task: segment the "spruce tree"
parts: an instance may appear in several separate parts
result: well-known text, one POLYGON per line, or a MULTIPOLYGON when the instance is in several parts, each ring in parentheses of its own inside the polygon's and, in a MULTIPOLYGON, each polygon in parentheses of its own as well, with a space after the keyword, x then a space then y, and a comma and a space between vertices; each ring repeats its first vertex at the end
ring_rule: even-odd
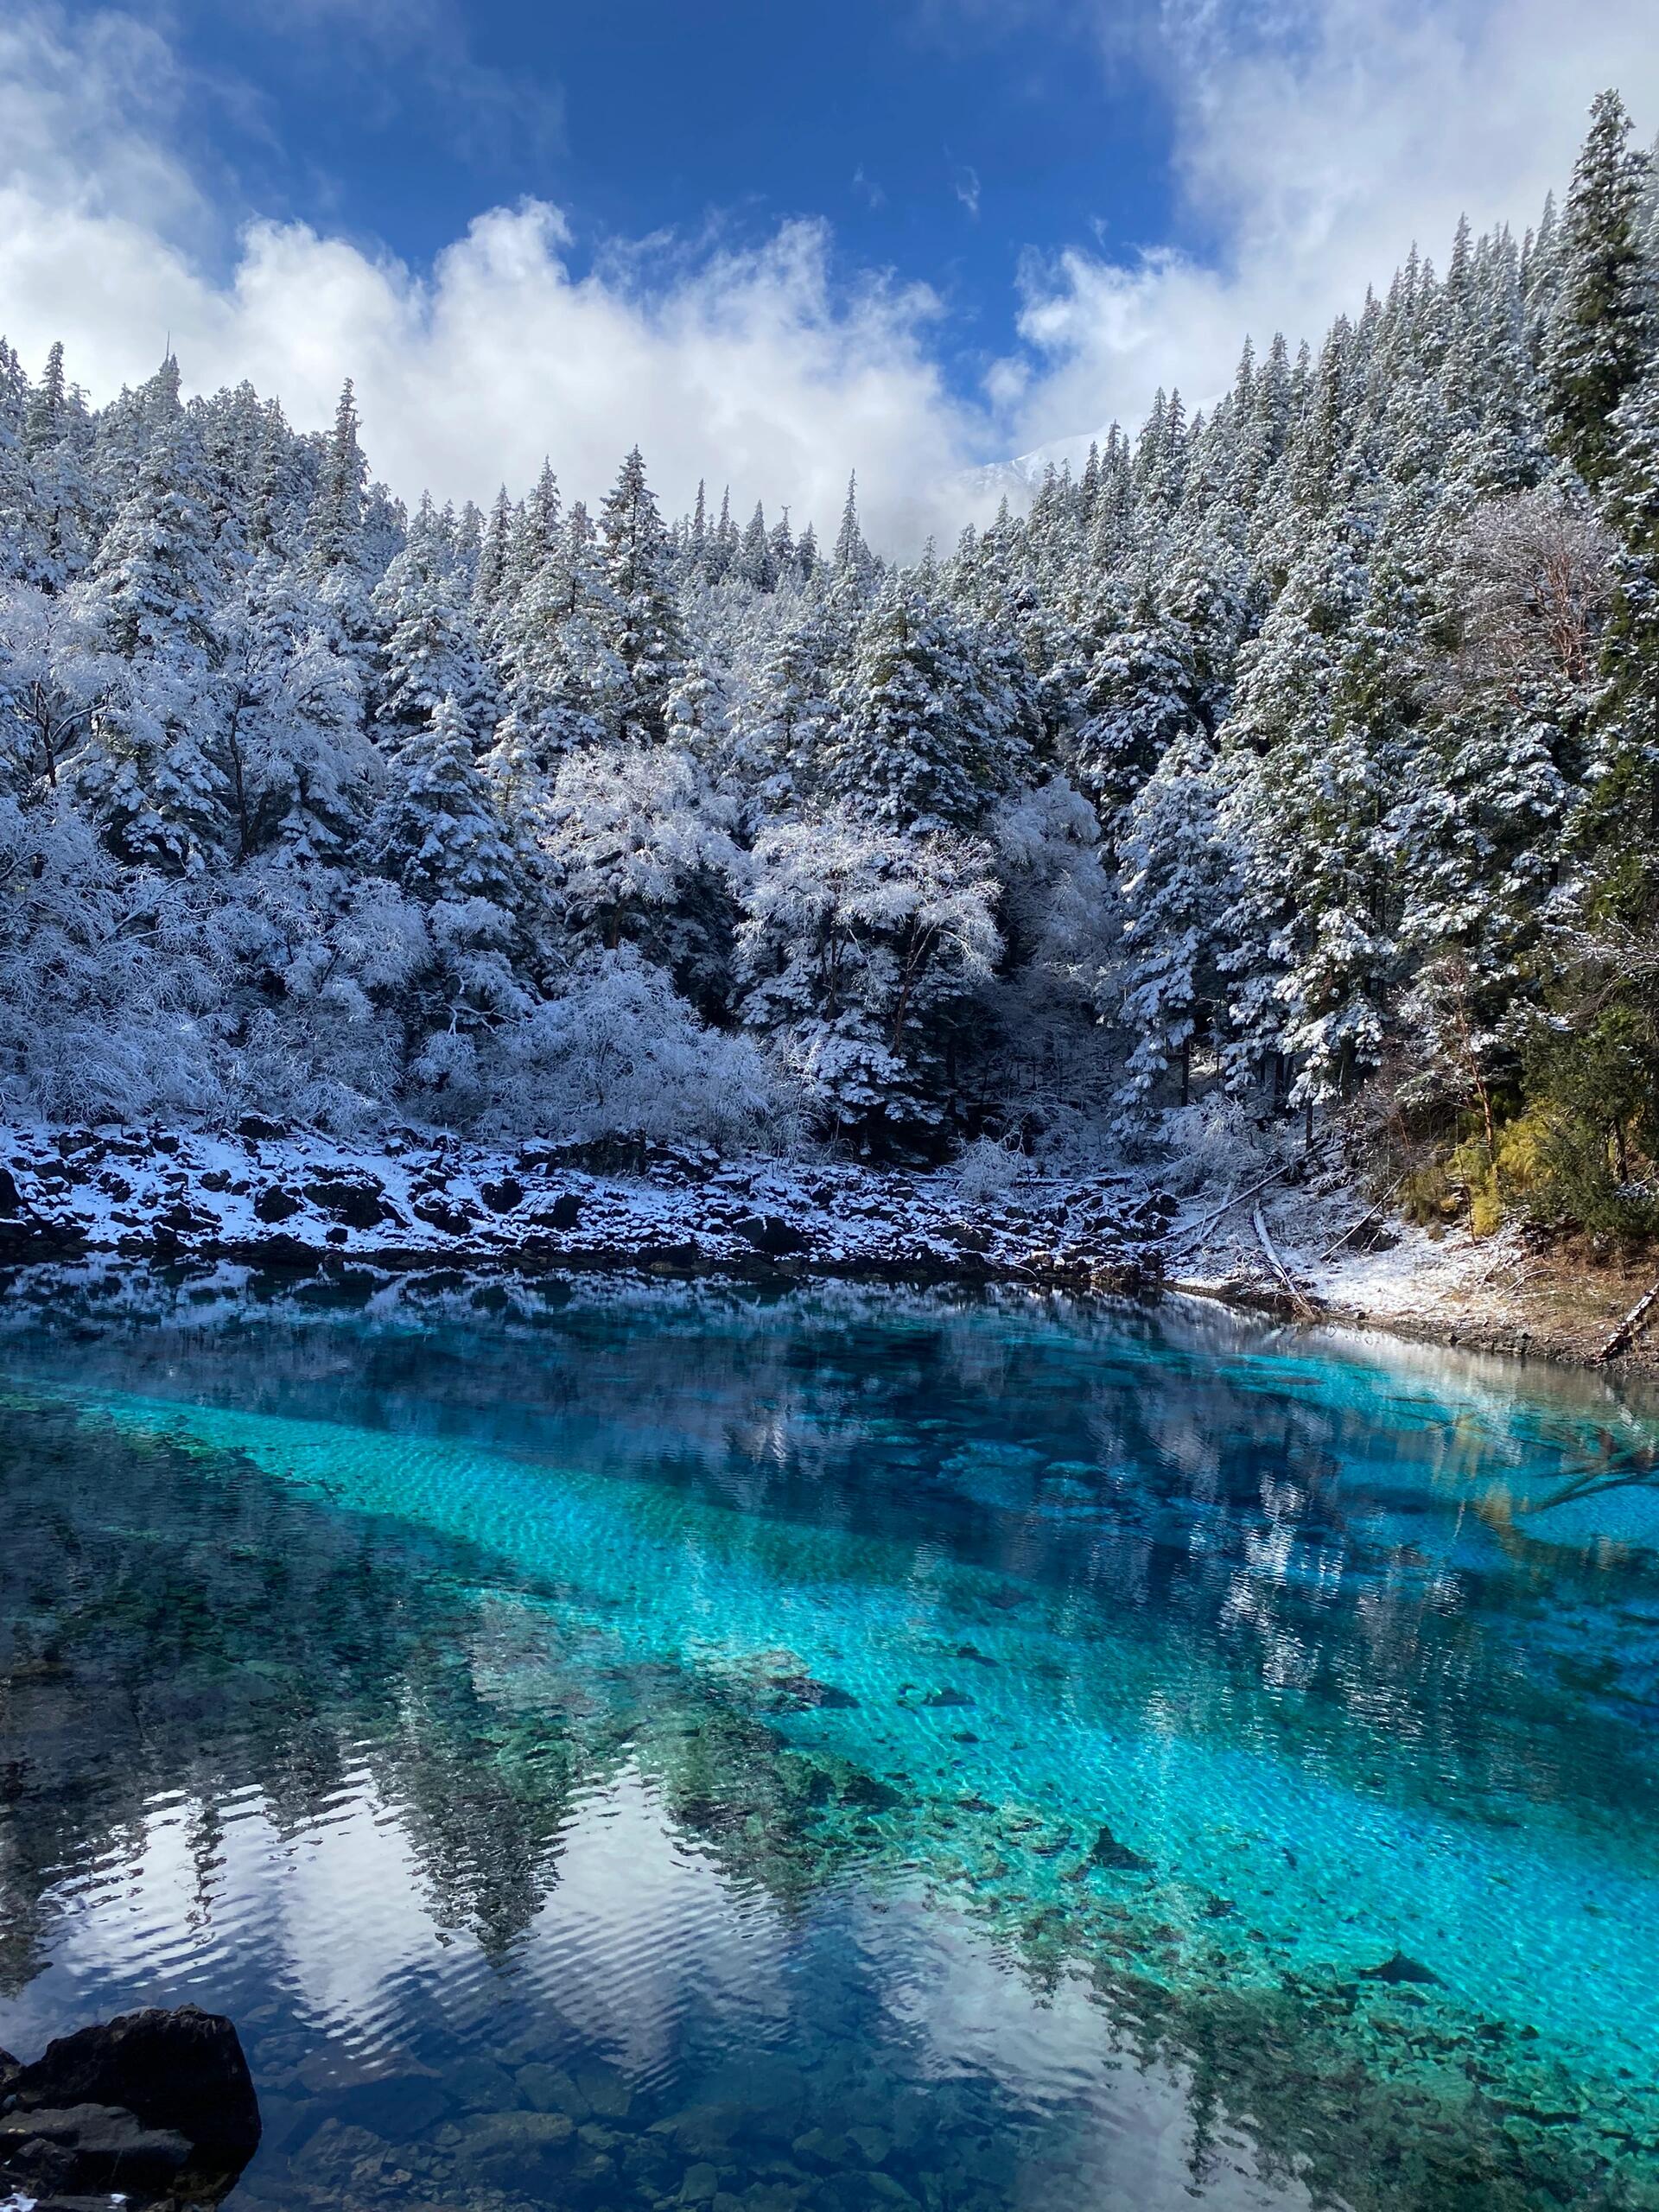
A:
POLYGON ((1617 460, 1616 411, 1654 356, 1652 273, 1643 267, 1639 226, 1649 171, 1648 156, 1630 145, 1630 121, 1617 92, 1605 92, 1592 103, 1591 128, 1578 162, 1564 213, 1543 356, 1548 423, 1553 442, 1593 488, 1611 476, 1617 460))
POLYGON ((600 614, 605 645, 626 672, 627 690, 616 704, 617 734, 628 742, 659 742, 666 734, 669 697, 684 671, 685 645, 671 583, 668 541, 656 500, 648 486, 642 456, 637 446, 625 460, 616 483, 603 505, 599 524, 603 600, 600 614))

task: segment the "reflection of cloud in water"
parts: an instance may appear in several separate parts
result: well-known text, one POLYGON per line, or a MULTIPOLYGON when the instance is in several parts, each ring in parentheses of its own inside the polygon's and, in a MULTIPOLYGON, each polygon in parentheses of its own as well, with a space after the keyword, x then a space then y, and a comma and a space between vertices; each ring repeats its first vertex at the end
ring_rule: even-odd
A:
MULTIPOLYGON (((270 1980, 290 1994, 299 2015, 365 2056, 403 2045, 434 2011, 471 2013, 477 1974, 490 1971, 474 1937, 446 1929, 433 1911, 401 1815, 362 1770, 346 1777, 325 1817, 293 1833, 281 1833, 261 1805, 247 1805, 223 1830, 204 1912, 201 1871, 190 1839, 198 1808, 179 1801, 160 1807, 143 1834, 66 1889, 58 1965, 77 1980, 105 1983, 159 1975, 184 1982, 236 1974, 238 1952, 257 1951, 270 1980)), ((563 1836, 559 1881, 513 1953, 510 1977, 636 2075, 653 2075, 673 2061, 680 2024, 690 2005, 728 2017, 736 2031, 762 2037, 789 2017, 788 1931, 760 1893, 736 1894, 710 1859, 675 1834, 655 1795, 632 1767, 582 1802, 563 1836)))
POLYGON ((756 1892, 737 1897, 709 1859, 674 1834, 654 1793, 631 1767, 608 1789, 588 1798, 564 1835, 559 1882, 543 1906, 528 1936, 522 1967, 588 2042, 602 2045, 635 2076, 653 2075, 674 2057, 679 2028, 691 2004, 721 2013, 745 2037, 762 2039, 789 2016, 788 1936, 779 1914, 756 1892))
POLYGON ((1200 2201, 1208 2212, 1291 2212, 1313 2202, 1303 2187, 1262 2180, 1248 2139, 1224 2129, 1203 2146, 1197 2140, 1190 2080, 1182 2070, 1141 2060, 1126 2051, 1084 1974, 1071 1971, 1052 1988, 1040 1993, 1013 1972, 1005 1952, 955 1916, 900 1899, 888 1913, 858 1912, 855 1936, 893 2024, 912 2041, 922 2073, 936 2081, 969 2075, 994 2086, 1016 2105, 1048 2116, 1048 2157, 1087 2181, 1090 2212, 1156 2212, 1193 2204, 1195 2160, 1205 2172, 1200 2201))
POLYGON ((1651 2045, 1655 1769, 1638 1700, 1652 1647, 1651 1568, 1603 1536, 1638 1486, 1593 1485, 1553 1549, 1496 1510, 1620 1442, 1571 1392, 1536 1402, 1449 1368, 1438 1402, 1402 1371, 1243 1332, 821 1290, 769 1303, 671 1288, 632 1300, 580 1286, 540 1315, 331 1312, 294 1291, 202 1328, 188 1306, 127 1332, 65 1304, 14 1362, 20 1391, 0 1611, 16 1623, 30 1781, 14 1808, 12 1987, 39 1972, 76 1992, 274 1996, 272 2044, 334 2043, 447 2065, 459 2050, 611 2056, 665 2104, 785 2051, 835 2104, 848 2050, 955 2126, 1039 2143, 1029 2181, 1095 2212, 1184 2203, 1193 2161, 1212 2205, 1306 2202, 1203 2119, 1226 2106, 1340 2185, 1417 2126, 1387 2101, 1404 2066, 1464 2113, 1472 2024, 1497 2017, 1492 2067, 1510 2106, 1555 2109, 1544 2067, 1569 2065, 1598 2143, 1644 2102, 1630 2053, 1651 2045), (1425 1962, 1436 1994, 1414 1999, 1356 1978, 1396 1948, 1425 1962))
POLYGON ((190 1844, 194 1807, 171 1803, 152 1817, 137 1849, 97 1866, 67 1890, 58 1961, 76 1978, 91 1981, 163 1976, 187 1981, 235 1973, 238 1951, 258 1950, 272 1981, 290 1990, 303 2017, 367 2050, 396 2035, 396 1991, 434 1961, 437 1931, 424 1904, 416 1860, 395 1814, 359 1770, 322 1820, 284 1834, 262 1803, 248 1803, 226 1821, 204 1911, 202 1876, 190 1844))

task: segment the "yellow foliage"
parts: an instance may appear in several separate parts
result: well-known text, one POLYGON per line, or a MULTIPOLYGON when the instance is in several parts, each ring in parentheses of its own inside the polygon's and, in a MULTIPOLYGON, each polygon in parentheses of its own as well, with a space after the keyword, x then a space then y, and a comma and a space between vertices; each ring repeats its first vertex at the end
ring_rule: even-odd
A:
POLYGON ((1537 1189, 1549 1178, 1549 1142, 1555 1128, 1555 1119, 1548 1107, 1534 1107, 1497 1130, 1495 1147, 1490 1154, 1484 1136, 1470 1136, 1445 1154, 1408 1174, 1400 1186, 1400 1206, 1404 1217, 1421 1226, 1432 1227, 1452 1219, 1467 1205, 1471 1235, 1481 1238, 1495 1233, 1504 1220, 1505 1201, 1537 1189))
POLYGON ((1452 1218, 1459 1209, 1462 1196, 1451 1182, 1445 1160, 1435 1160, 1405 1176, 1400 1187, 1400 1207, 1404 1217, 1416 1225, 1426 1227, 1452 1218))
POLYGON ((1503 1183, 1513 1192, 1528 1192, 1537 1188, 1548 1173, 1547 1148, 1555 1122, 1548 1109, 1536 1105, 1503 1126, 1498 1135, 1496 1155, 1497 1170, 1503 1183))
POLYGON ((1454 1149, 1448 1163, 1450 1174, 1461 1187, 1469 1205, 1471 1234, 1478 1238, 1493 1234, 1502 1223, 1503 1209, 1498 1175, 1484 1139, 1469 1139, 1454 1149))

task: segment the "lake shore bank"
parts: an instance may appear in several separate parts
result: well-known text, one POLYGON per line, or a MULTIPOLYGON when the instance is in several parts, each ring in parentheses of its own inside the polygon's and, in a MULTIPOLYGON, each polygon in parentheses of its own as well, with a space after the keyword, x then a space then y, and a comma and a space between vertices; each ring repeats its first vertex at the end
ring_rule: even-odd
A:
MULTIPOLYGON (((969 1195, 951 1169, 918 1174, 838 1162, 738 1159, 667 1147, 480 1146, 428 1132, 393 1131, 367 1147, 248 1117, 232 1133, 116 1128, 0 1129, 0 1263, 105 1254, 143 1262, 232 1261, 267 1267, 326 1268, 349 1262, 389 1268, 633 1266, 1010 1282, 1069 1292, 1202 1296, 1304 1323, 1367 1330, 1514 1357, 1589 1366, 1651 1281, 1651 1262, 1586 1245, 1546 1244, 1513 1230, 1478 1241, 1454 1224, 1437 1236, 1376 1212, 1337 1175, 1292 1168, 1264 1187, 1176 1198, 1147 1173, 1121 1170, 1065 1179, 1032 1175, 996 1193, 969 1195)), ((1622 1375, 1659 1378, 1659 1336, 1637 1335, 1612 1363, 1622 1375)))

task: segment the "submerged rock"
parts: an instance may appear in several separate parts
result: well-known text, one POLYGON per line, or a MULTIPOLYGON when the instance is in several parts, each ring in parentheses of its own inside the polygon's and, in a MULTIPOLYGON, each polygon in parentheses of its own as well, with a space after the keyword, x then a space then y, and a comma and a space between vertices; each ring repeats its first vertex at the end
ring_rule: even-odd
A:
POLYGON ((1440 1985, 1440 1978, 1424 1964, 1397 1950, 1381 1965, 1359 1970, 1359 1979, 1378 1981, 1389 1986, 1413 1985, 1440 1985))
POLYGON ((823 1682, 803 1672, 769 1676, 766 1687, 776 1701, 798 1710, 814 1709, 850 1710, 856 1707, 859 1701, 854 1694, 837 1686, 823 1682))
POLYGON ((261 2127, 257 2096, 235 2028, 229 2019, 187 2005, 173 2011, 147 2008, 59 2038, 33 2064, 0 2063, 8 2110, 0 2123, 0 2171, 7 2179, 65 2196, 118 2189, 128 2203, 214 2204, 230 2190, 259 2144, 261 2127))
POLYGON ((1109 1827, 1102 1824, 1084 1868, 1122 1872, 1150 1872, 1154 1864, 1117 1839, 1109 1827))

